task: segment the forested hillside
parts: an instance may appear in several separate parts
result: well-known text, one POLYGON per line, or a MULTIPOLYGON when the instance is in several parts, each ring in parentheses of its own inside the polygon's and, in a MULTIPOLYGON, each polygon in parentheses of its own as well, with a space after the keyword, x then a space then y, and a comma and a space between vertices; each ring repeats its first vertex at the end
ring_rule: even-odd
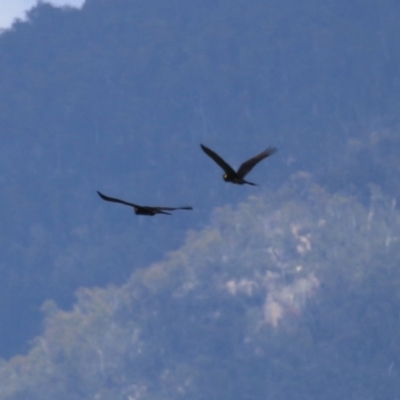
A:
MULTIPOLYGON (((164 259, 166 253, 181 247, 188 229, 198 232, 207 229, 214 207, 232 207, 254 195, 269 204, 263 190, 281 191, 293 173, 306 170, 330 197, 340 190, 367 213, 371 197, 371 183, 378 185, 389 202, 399 196, 399 126, 400 4, 396 1, 320 1, 274 0, 168 1, 90 0, 80 10, 55 8, 42 3, 31 11, 27 22, 20 22, 0 35, 0 191, 0 272, 0 355, 5 358, 29 351, 29 340, 42 333, 41 303, 50 298, 65 310, 73 306, 73 293, 80 287, 122 285, 137 269, 147 270, 150 264, 164 259), (278 154, 265 161, 250 174, 260 188, 237 187, 223 183, 220 169, 200 151, 199 143, 209 145, 235 165, 271 145, 279 148, 278 154), (129 209, 104 203, 97 197, 96 190, 141 204, 159 205, 194 205, 195 212, 150 218, 136 217, 129 209)), ((326 255, 335 243, 323 241, 318 251, 326 255)), ((292 202, 294 208, 303 187, 297 186, 292 202)), ((248 315, 246 301, 236 310, 248 315)), ((218 302, 218 295, 212 292, 210 303, 218 302)), ((214 279, 205 271, 204 282, 214 279)), ((166 296, 172 291, 166 282, 166 296)))
POLYGON ((62 311, 51 301, 42 306, 46 317, 44 333, 36 339, 28 355, 16 357, 0 366, 0 399, 14 400, 29 399, 200 399, 328 399, 393 399, 400 391, 399 366, 399 308, 400 214, 393 206, 392 199, 386 197, 375 187, 371 187, 369 206, 365 207, 352 197, 341 194, 330 195, 305 173, 294 176, 276 193, 266 191, 236 206, 216 209, 207 227, 188 236, 184 245, 161 261, 135 273, 123 286, 79 290, 73 311, 62 311))

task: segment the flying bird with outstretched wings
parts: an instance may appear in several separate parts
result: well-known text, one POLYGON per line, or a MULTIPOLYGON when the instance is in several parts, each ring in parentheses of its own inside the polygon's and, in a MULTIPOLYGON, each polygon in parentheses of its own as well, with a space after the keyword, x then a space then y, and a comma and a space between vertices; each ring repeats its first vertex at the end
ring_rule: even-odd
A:
POLYGON ((172 208, 173 207, 159 207, 143 206, 128 202, 115 198, 109 197, 105 195, 98 191, 97 192, 98 194, 103 200, 123 204, 132 207, 136 215, 142 215, 153 216, 159 214, 172 215, 167 211, 182 210, 192 210, 193 208, 189 206, 172 208))
POLYGON ((224 160, 215 152, 209 148, 201 144, 202 150, 220 166, 224 171, 223 179, 227 182, 241 185, 246 184, 257 186, 257 184, 247 181, 244 178, 253 168, 256 164, 273 154, 278 150, 274 147, 269 147, 264 151, 257 155, 242 163, 238 170, 236 171, 224 160))

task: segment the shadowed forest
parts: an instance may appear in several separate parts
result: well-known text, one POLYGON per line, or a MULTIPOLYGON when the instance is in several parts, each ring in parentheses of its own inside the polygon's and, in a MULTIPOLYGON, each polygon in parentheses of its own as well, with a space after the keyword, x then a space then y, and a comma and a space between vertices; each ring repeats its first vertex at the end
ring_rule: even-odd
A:
POLYGON ((397 201, 400 194, 400 70, 400 3, 393 1, 281 1, 87 0, 82 9, 58 8, 42 3, 30 11, 27 22, 19 22, 0 34, 0 190, 0 306, 0 399, 233 399, 394 399, 400 392, 400 268, 400 216, 397 201), (223 182, 221 169, 200 150, 200 142, 213 148, 234 166, 272 145, 279 149, 278 153, 257 165, 250 178, 261 187, 241 187, 223 182), (96 190, 140 204, 175 206, 192 204, 194 211, 149 217, 137 216, 126 207, 104 203, 96 194, 96 190))

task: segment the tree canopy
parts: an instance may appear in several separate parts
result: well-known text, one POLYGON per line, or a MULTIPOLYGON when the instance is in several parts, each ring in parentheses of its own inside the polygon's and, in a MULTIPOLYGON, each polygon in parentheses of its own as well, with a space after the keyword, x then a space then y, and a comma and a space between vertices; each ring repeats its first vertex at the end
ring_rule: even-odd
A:
MULTIPOLYGON (((261 207, 261 215, 270 215, 269 200, 283 201, 315 222, 302 205, 300 196, 312 193, 299 185, 292 189, 289 176, 305 170, 328 197, 349 199, 351 206, 340 209, 352 230, 353 212, 370 215, 371 195, 380 191, 388 204, 381 210, 389 227, 391 200, 399 198, 399 81, 398 76, 400 32, 398 21, 400 3, 396 0, 317 0, 222 0, 218 1, 156 0, 89 0, 81 10, 54 7, 42 1, 30 11, 26 22, 19 22, 0 35, 0 189, 0 307, 0 355, 5 358, 29 352, 29 340, 42 334, 42 319, 38 309, 45 300, 53 299, 61 310, 70 310, 74 303, 73 293, 80 287, 122 287, 133 273, 159 261, 164 266, 166 253, 182 246, 187 230, 210 236, 204 242, 211 261, 224 256, 235 267, 221 284, 228 282, 227 299, 238 298, 238 312, 263 298, 261 289, 250 299, 243 294, 254 289, 251 282, 267 278, 240 275, 238 267, 246 268, 247 245, 254 245, 254 257, 271 260, 269 282, 274 280, 278 263, 287 266, 286 280, 300 275, 305 265, 293 261, 297 245, 305 249, 301 260, 319 252, 318 260, 346 250, 348 259, 334 266, 337 273, 327 280, 317 263, 298 285, 311 285, 310 292, 321 294, 318 283, 324 281, 330 291, 347 282, 350 303, 351 281, 339 272, 353 264, 374 282, 380 282, 381 274, 364 270, 370 253, 392 266, 392 256, 364 246, 366 236, 355 235, 352 247, 345 247, 340 229, 324 231, 323 246, 307 251, 308 238, 296 224, 281 243, 279 233, 270 238, 280 251, 270 255, 271 246, 262 247, 263 229, 244 220, 230 229, 229 217, 247 206, 250 220, 257 219, 251 207, 261 207), (280 153, 250 173, 268 195, 223 184, 217 167, 206 161, 199 147, 202 142, 227 156, 234 166, 269 146, 277 146, 280 153), (95 190, 143 204, 193 204, 193 214, 166 219, 143 220, 118 207, 109 207, 98 199, 95 190), (224 234, 207 226, 215 207, 222 209, 218 218, 225 218, 234 246, 224 245, 224 234), (260 203, 248 203, 248 194, 256 195, 260 203), (257 241, 253 228, 261 232, 259 247, 257 241), (293 198, 281 197, 285 189, 293 198), (241 229, 249 229, 248 234, 240 236, 241 229)), ((276 304, 271 300, 268 317, 280 328, 278 315, 289 307, 295 315, 299 306, 276 304)), ((381 240, 397 243, 383 225, 379 229, 381 240)), ((211 270, 202 268, 204 286, 211 270)), ((22 357, 21 370, 33 363, 22 357)), ((327 307, 339 298, 326 296, 327 307)), ((251 306, 254 322, 261 319, 251 306)), ((395 281, 392 269, 385 279, 395 281)), ((166 282, 166 299, 172 289, 166 282)))
POLYGON ((36 338, 29 353, 12 359, 0 367, 0 399, 110 399, 159 399, 163 398, 228 399, 234 397, 256 399, 296 399, 393 398, 400 389, 398 364, 400 323, 398 317, 399 305, 400 216, 391 199, 382 194, 378 187, 371 187, 369 206, 364 206, 353 197, 340 193, 331 195, 304 173, 298 173, 279 192, 266 191, 234 207, 228 206, 216 210, 207 227, 188 234, 185 244, 161 261, 133 273, 124 285, 79 290, 72 311, 62 311, 52 302, 44 303, 45 323, 43 334, 36 338))

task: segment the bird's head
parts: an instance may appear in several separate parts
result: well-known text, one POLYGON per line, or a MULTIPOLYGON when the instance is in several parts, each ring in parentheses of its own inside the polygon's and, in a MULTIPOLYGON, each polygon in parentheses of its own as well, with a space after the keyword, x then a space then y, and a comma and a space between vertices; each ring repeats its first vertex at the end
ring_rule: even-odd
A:
POLYGON ((224 173, 223 178, 226 182, 228 178, 228 175, 226 174, 225 175, 224 173))

